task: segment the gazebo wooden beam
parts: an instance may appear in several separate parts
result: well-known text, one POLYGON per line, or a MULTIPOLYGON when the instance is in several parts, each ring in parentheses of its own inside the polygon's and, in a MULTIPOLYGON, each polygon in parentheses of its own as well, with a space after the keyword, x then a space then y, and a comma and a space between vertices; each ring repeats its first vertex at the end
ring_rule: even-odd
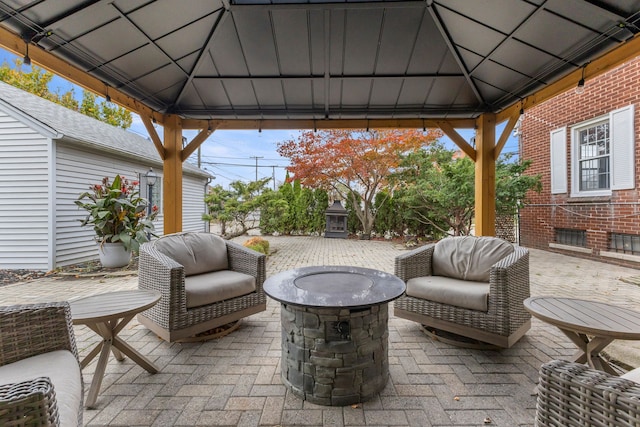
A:
POLYGON ((187 146, 182 149, 181 158, 183 162, 199 147, 200 147, 203 142, 214 132, 215 128, 211 125, 206 128, 201 130, 193 139, 187 146))
POLYGON ((496 216, 495 209, 496 163, 494 154, 495 148, 495 133, 496 121, 495 114, 489 113, 485 113, 479 117, 477 121, 476 142, 475 181, 475 235, 480 236, 495 236, 495 220, 496 216))
POLYGON ((152 121, 149 117, 145 116, 140 116, 143 123, 155 147, 159 154, 161 159, 164 160, 166 155, 165 149, 162 142, 159 137, 159 136, 154 127, 152 121))
POLYGON ((437 123, 439 127, 469 158, 475 162, 476 158, 476 151, 474 147, 467 143, 464 139, 454 128, 448 121, 441 121, 437 123))
POLYGON ((183 179, 182 172, 182 130, 181 119, 175 115, 168 115, 165 117, 164 136, 164 147, 166 155, 163 162, 163 199, 162 208, 164 224, 164 234, 168 234, 182 231, 182 220, 183 192, 182 183, 183 179))
POLYGON ((494 149, 494 158, 496 161, 499 157, 511 133, 515 127, 520 117, 520 110, 512 115, 509 119, 507 124, 503 130, 502 134, 498 140, 494 149))

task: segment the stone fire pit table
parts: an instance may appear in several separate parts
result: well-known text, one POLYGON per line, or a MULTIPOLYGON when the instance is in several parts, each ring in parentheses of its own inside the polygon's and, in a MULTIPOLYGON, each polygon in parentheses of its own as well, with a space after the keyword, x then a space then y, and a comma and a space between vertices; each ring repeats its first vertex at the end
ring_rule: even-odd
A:
POLYGON ((297 396, 312 403, 331 406, 344 406, 368 400, 384 388, 388 380, 388 303, 402 295, 405 290, 405 283, 395 275, 372 269, 344 266, 314 266, 295 269, 279 273, 267 279, 264 283, 265 294, 281 303, 282 341, 282 362, 281 373, 284 384, 297 396))

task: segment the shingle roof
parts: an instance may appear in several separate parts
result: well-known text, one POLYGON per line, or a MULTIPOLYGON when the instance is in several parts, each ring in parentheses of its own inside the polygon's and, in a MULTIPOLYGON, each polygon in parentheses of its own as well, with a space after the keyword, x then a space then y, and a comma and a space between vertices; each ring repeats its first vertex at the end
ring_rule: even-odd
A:
MULTIPOLYGON (((58 133, 61 140, 69 139, 77 141, 102 150, 117 152, 162 164, 158 153, 150 140, 140 135, 108 124, 57 104, 45 99, 0 81, 0 99, 30 119, 47 127, 58 133)), ((185 162, 183 170, 205 176, 210 176, 207 172, 203 171, 195 166, 185 162)))

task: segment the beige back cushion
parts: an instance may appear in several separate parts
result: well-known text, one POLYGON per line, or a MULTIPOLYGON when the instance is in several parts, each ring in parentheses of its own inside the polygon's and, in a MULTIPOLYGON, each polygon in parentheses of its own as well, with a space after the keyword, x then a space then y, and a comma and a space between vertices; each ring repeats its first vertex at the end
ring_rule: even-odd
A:
POLYGON ((228 269, 228 262, 226 244, 222 238, 213 234, 207 233, 185 233, 165 236, 155 241, 155 248, 162 253, 173 259, 184 267, 186 276, 228 269))
POLYGON ((499 238, 491 237, 460 236, 447 238, 440 241, 435 245, 432 262, 432 270, 434 275, 443 276, 465 280, 487 282, 489 281, 489 272, 492 265, 514 252, 513 245, 499 238))

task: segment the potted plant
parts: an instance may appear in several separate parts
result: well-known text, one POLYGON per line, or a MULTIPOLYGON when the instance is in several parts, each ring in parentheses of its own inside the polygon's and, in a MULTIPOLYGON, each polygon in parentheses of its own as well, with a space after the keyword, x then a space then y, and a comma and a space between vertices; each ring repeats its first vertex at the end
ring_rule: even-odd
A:
POLYGON ((102 183, 90 185, 90 191, 82 193, 74 203, 89 213, 81 222, 82 226, 89 225, 93 226, 98 244, 101 263, 105 267, 120 267, 128 264, 132 252, 138 252, 140 244, 148 240, 154 229, 153 221, 158 213, 158 208, 154 205, 148 215, 148 201, 141 197, 137 188, 139 181, 130 181, 119 174, 114 177, 112 183, 108 177, 103 178, 102 183))

